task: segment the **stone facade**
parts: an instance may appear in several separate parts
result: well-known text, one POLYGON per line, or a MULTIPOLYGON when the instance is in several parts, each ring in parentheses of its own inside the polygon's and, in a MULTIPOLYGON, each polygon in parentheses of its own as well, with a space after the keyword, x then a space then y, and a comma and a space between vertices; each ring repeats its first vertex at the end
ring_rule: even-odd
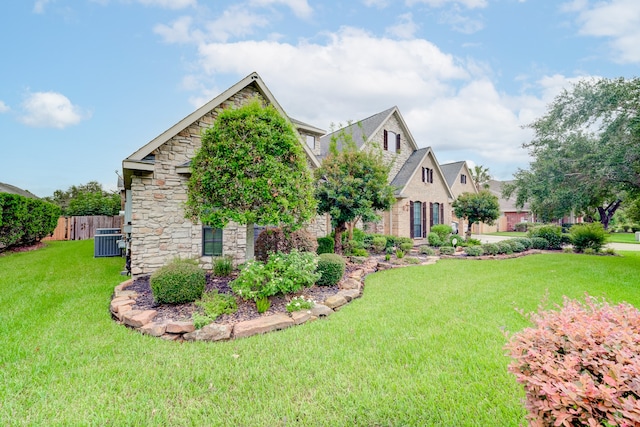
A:
MULTIPOLYGON (((153 160, 153 171, 149 173, 135 173, 131 179, 131 272, 134 277, 151 273, 176 257, 189 258, 198 258, 202 267, 211 270, 213 257, 209 256, 202 256, 202 225, 185 218, 184 207, 187 197, 188 169, 184 167, 194 156, 201 144, 201 135, 204 130, 212 126, 220 112, 226 108, 243 106, 255 98, 263 98, 255 86, 248 85, 215 108, 204 115, 151 152, 153 160)), ((246 243, 246 227, 232 223, 223 229, 223 255, 231 256, 236 264, 244 262, 246 243)), ((310 223, 309 230, 318 237, 327 235, 327 216, 319 216, 310 223)), ((309 166, 314 167, 310 160, 309 166)))

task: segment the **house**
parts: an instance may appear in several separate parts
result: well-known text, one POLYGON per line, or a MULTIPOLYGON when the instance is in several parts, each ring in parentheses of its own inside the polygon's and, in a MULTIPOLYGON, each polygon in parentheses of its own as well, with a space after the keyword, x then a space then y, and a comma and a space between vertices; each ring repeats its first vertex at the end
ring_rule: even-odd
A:
MULTIPOLYGON (((244 105, 257 97, 276 108, 284 117, 289 118, 257 73, 252 73, 189 115, 123 160, 123 171, 125 202, 125 232, 128 237, 128 254, 130 258, 130 269, 133 276, 148 274, 159 268, 178 255, 185 257, 198 257, 203 268, 211 268, 213 255, 231 255, 236 262, 243 262, 246 246, 246 230, 244 226, 232 223, 222 230, 203 226, 185 218, 183 206, 187 199, 187 185, 190 175, 190 162, 201 143, 201 132, 213 124, 218 114, 224 109, 244 105)), ((317 168, 320 163, 313 150, 319 150, 319 138, 325 131, 295 120, 290 120, 298 132, 310 168, 317 168)), ((324 236, 330 231, 327 216, 320 216, 307 228, 317 236, 324 236)))
MULTIPOLYGON (((478 192, 477 188, 474 182, 466 161, 459 161, 440 165, 448 185, 452 192, 455 199, 463 193, 470 193, 477 194, 478 192)), ((460 234, 464 234, 468 227, 468 221, 457 218, 452 210, 451 214, 452 218, 452 223, 456 223, 457 230, 460 234)))
POLYGON ((12 185, 0 182, 0 193, 6 193, 19 195, 24 197, 37 199, 38 197, 30 192, 26 190, 24 190, 12 185))
POLYGON ((481 224, 474 224, 474 233, 488 233, 500 231, 515 231, 515 225, 522 222, 534 222, 535 218, 530 210, 529 204, 527 202, 521 209, 516 206, 515 194, 508 198, 502 196, 502 186, 512 181, 506 181, 490 180, 488 183, 488 191, 498 197, 500 212, 500 216, 493 225, 481 224))
MULTIPOLYGON (((198 258, 202 268, 211 269, 214 256, 229 255, 238 263, 243 262, 246 248, 246 229, 242 225, 231 223, 223 229, 212 229, 185 218, 183 206, 187 199, 187 185, 190 175, 190 162, 201 145, 201 132, 214 124, 217 116, 223 109, 238 107, 257 97, 267 104, 273 105, 284 117, 288 118, 298 133, 310 170, 319 167, 321 160, 328 154, 330 142, 335 133, 327 134, 324 130, 288 117, 283 109, 257 73, 252 73, 174 125, 123 160, 123 177, 125 205, 125 222, 124 231, 127 235, 130 270, 133 276, 149 274, 177 256, 198 258)), ((373 232, 414 238, 418 242, 426 237, 434 224, 451 224, 451 204, 455 197, 431 148, 419 148, 397 107, 393 107, 347 127, 361 150, 376 145, 382 149, 384 158, 392 165, 388 181, 396 188, 396 202, 390 212, 384 212, 381 222, 371 225, 373 232)), ((307 228, 316 237, 326 236, 331 230, 329 217, 325 215, 316 217, 307 228)))
POLYGON ((434 154, 430 147, 419 149, 398 108, 395 106, 326 135, 321 138, 321 158, 327 155, 331 139, 342 131, 351 134, 358 148, 363 149, 374 146, 382 149, 383 159, 391 164, 389 183, 396 188, 395 195, 397 200, 389 212, 382 213, 382 219, 379 223, 366 225, 369 232, 413 238, 419 240, 426 238, 432 226, 439 224, 451 224, 451 207, 454 197, 434 154))

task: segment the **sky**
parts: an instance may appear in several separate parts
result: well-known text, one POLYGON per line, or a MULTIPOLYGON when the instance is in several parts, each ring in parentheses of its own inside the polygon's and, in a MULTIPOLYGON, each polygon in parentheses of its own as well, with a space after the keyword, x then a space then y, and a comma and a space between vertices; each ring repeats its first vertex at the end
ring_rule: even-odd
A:
POLYGON ((44 197, 73 186, 97 180, 106 189, 115 190, 123 159, 253 71, 258 73, 289 116, 328 131, 350 121, 360 120, 397 105, 419 147, 432 146, 439 163, 467 160, 471 165, 487 166, 494 179, 509 180, 518 168, 527 169, 530 159, 523 145, 533 137, 527 125, 543 115, 555 96, 582 78, 638 78, 640 63, 640 1, 636 0, 355 0, 351 1, 275 0, 13 0, 0 4, 0 180, 44 197))

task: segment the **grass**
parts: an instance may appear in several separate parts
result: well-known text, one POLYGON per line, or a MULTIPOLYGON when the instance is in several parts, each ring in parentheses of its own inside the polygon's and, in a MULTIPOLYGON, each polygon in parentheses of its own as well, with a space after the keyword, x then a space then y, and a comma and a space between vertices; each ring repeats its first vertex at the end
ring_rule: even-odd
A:
POLYGON ((640 244, 640 242, 635 239, 635 233, 612 233, 608 235, 607 243, 625 243, 640 244))
POLYGON ((516 426, 525 424, 521 388, 506 370, 503 329, 516 332, 528 324, 513 308, 534 310, 547 293, 550 302, 560 302, 563 295, 580 298, 585 291, 613 302, 625 300, 640 307, 638 266, 640 253, 626 253, 624 257, 600 257, 570 254, 537 255, 501 261, 442 260, 435 265, 385 271, 368 277, 364 296, 327 319, 275 333, 222 343, 175 343, 141 335, 111 321, 108 306, 113 287, 121 281, 122 259, 92 257, 92 241, 52 242, 45 250, 0 256, 0 324, 4 327, 0 358, 0 425, 127 425, 384 426, 409 425, 430 426, 516 426))

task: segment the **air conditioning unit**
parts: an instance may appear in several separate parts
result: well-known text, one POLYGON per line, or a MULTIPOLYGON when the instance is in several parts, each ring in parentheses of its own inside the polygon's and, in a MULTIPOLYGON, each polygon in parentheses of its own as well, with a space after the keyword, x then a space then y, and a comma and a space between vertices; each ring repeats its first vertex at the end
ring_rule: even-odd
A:
POLYGON ((122 250, 118 242, 122 240, 122 234, 112 234, 98 233, 98 231, 102 229, 97 229, 94 238, 94 257, 113 257, 122 255, 122 250))

